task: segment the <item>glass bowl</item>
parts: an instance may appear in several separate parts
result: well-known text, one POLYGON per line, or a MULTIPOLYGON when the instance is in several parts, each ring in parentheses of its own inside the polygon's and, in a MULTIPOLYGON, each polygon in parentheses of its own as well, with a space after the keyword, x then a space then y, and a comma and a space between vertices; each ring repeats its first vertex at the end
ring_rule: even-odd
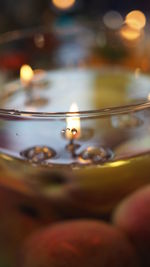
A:
POLYGON ((104 218, 109 216, 113 209, 122 198, 137 188, 149 182, 149 160, 150 142, 149 131, 150 105, 149 100, 150 96, 149 57, 148 49, 149 37, 146 29, 139 30, 137 35, 121 25, 116 29, 110 28, 107 23, 93 22, 93 24, 67 21, 65 25, 59 22, 50 29, 41 28, 4 34, 0 38, 0 81, 1 85, 0 96, 0 167, 1 171, 0 180, 1 185, 14 191, 19 192, 25 196, 32 196, 45 199, 54 210, 59 214, 60 218, 73 216, 78 217, 87 216, 100 217, 104 218))

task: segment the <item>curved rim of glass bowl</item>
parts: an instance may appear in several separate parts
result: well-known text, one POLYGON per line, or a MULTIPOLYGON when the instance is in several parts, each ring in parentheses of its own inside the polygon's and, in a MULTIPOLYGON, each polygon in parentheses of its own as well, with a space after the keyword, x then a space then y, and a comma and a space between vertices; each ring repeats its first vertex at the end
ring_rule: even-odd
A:
MULTIPOLYGON (((150 101, 145 100, 137 103, 126 105, 111 107, 110 107, 103 109, 89 110, 85 111, 69 112, 31 112, 12 109, 0 109, 0 117, 3 118, 9 119, 14 118, 22 120, 25 119, 63 119, 69 117, 76 117, 85 118, 104 117, 108 117, 116 115, 126 114, 138 112, 150 108, 150 101)), ((40 26, 42 27, 30 28, 32 29, 19 30, 8 32, 5 33, 0 35, 0 45, 8 42, 19 40, 20 38, 24 38, 32 36, 33 34, 40 33, 49 33, 62 34, 68 34, 74 32, 75 34, 78 30, 76 26, 75 25, 73 29, 62 29, 56 28, 55 31, 44 26, 40 26)))
POLYGON ((98 118, 114 116, 119 115, 135 113, 150 108, 150 102, 145 102, 141 104, 139 104, 129 105, 117 107, 103 109, 93 110, 74 112, 57 112, 51 113, 45 112, 47 113, 41 112, 28 112, 16 110, 2 109, 0 109, 0 117, 8 119, 8 118, 13 119, 14 118, 23 120, 24 119, 63 119, 68 117, 72 117, 87 118, 98 118))

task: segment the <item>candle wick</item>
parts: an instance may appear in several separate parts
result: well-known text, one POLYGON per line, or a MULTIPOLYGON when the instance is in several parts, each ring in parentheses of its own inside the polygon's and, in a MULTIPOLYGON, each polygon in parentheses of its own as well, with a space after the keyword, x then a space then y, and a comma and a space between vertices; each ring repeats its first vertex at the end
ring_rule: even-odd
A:
POLYGON ((73 137, 70 141, 70 145, 69 143, 71 153, 73 158, 77 157, 76 156, 76 152, 75 151, 76 147, 74 143, 74 139, 73 137))
POLYGON ((74 144, 74 138, 71 138, 70 141, 70 146, 73 146, 74 144))
POLYGON ((71 153, 72 157, 75 158, 77 157, 76 150, 78 147, 79 149, 79 145, 77 144, 75 144, 75 140, 76 139, 72 138, 67 146, 67 150, 71 153))

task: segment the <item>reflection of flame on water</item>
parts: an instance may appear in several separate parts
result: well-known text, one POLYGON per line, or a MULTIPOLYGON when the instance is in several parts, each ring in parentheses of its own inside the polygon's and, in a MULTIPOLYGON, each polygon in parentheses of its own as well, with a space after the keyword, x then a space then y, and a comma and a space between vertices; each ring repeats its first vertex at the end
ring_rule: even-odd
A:
MULTIPOLYGON (((112 167, 119 167, 130 163, 130 161, 125 160, 127 161, 125 161, 122 160, 118 161, 109 163, 109 166, 112 167)), ((106 166, 107 168, 107 165, 106 166)), ((104 167, 105 167, 105 166, 104 165, 104 167)))
POLYGON ((80 162, 80 163, 85 164, 92 164, 90 163, 97 164, 102 164, 107 162, 112 159, 114 155, 112 151, 109 149, 101 147, 90 147, 90 146, 88 147, 83 151, 82 152, 79 156, 78 159, 80 162))
MULTIPOLYGON (((80 121, 79 115, 80 114, 76 113, 75 114, 69 117, 69 113, 68 116, 66 119, 67 129, 69 129, 69 131, 66 131, 66 136, 69 140, 73 139, 77 139, 81 136, 81 132, 80 121)), ((75 102, 71 105, 70 112, 78 112, 78 107, 75 102)))
POLYGON ((75 4, 75 0, 52 0, 53 5, 60 9, 66 9, 70 8, 75 4))

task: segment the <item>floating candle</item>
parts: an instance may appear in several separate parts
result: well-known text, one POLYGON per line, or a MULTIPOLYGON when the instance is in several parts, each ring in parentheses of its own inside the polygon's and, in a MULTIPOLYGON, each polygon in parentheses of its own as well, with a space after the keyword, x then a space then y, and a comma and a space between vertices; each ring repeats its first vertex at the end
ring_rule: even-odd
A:
POLYGON ((42 70, 35 70, 33 71, 31 67, 28 65, 23 65, 20 70, 20 79, 23 86, 26 91, 26 102, 25 100, 26 106, 42 106, 46 105, 48 100, 45 98, 39 95, 39 93, 37 93, 37 89, 45 88, 48 84, 47 80, 45 80, 45 72, 42 70))
MULTIPOLYGON (((147 148, 141 149, 141 146, 134 145, 134 151, 128 150, 127 154, 124 145, 130 139, 129 147, 138 136, 142 140, 149 128, 149 110, 147 106, 143 109, 138 106, 136 111, 135 99, 141 99, 146 101, 149 93, 149 88, 150 80, 148 76, 139 73, 138 82, 134 72, 130 72, 123 69, 115 69, 107 68, 102 70, 98 69, 50 71, 46 75, 52 86, 46 90, 42 90, 42 96, 48 99, 47 105, 43 107, 37 107, 36 111, 40 111, 40 113, 28 113, 24 112, 16 113, 10 113, 14 120, 4 121, 1 125, 1 129, 7 138, 7 143, 1 144, 0 163, 3 169, 7 168, 8 176, 13 174, 13 177, 19 177, 22 168, 26 170, 26 174, 23 174, 23 180, 18 178, 17 182, 22 183, 28 180, 35 190, 54 201, 63 200, 56 204, 58 206, 64 203, 66 196, 69 200, 65 203, 65 210, 71 205, 75 205, 78 212, 81 207, 84 212, 95 214, 109 213, 113 206, 129 191, 129 179, 130 181, 130 188, 134 189, 150 180, 147 172, 143 172, 143 168, 148 168, 149 161, 147 153, 150 149, 150 143, 147 141, 147 148), (44 184, 45 178, 42 185, 42 169, 39 176, 39 167, 45 167, 49 174, 49 180, 53 181, 52 177, 55 170, 60 176, 60 181, 64 171, 70 179, 64 180, 56 193, 51 182, 49 186, 44 184), (141 171, 142 179, 136 177, 137 171, 136 163, 138 160, 138 175, 141 171), (125 109, 119 108, 114 108, 115 105, 123 105, 125 109), (32 171, 36 173, 34 180, 32 184, 32 171), (20 168, 11 169, 14 164, 19 165, 20 168), (9 154, 9 163, 5 156, 9 154), (85 134, 89 128, 89 135, 85 134), (123 157, 123 151, 125 151, 125 157, 123 157), (99 106, 104 109, 98 110, 99 106), (71 105, 69 111, 66 109, 71 105), (125 105, 130 104, 126 109, 125 105), (83 203, 79 205, 79 200, 83 203), (76 102, 76 106, 72 99, 76 102), (128 111, 132 108, 132 112, 128 111), (119 147, 121 147, 121 154, 119 147)), ((29 111, 25 105, 25 91, 18 90, 17 95, 15 93, 6 99, 4 103, 5 107, 14 108, 14 106, 25 111, 29 111)))

